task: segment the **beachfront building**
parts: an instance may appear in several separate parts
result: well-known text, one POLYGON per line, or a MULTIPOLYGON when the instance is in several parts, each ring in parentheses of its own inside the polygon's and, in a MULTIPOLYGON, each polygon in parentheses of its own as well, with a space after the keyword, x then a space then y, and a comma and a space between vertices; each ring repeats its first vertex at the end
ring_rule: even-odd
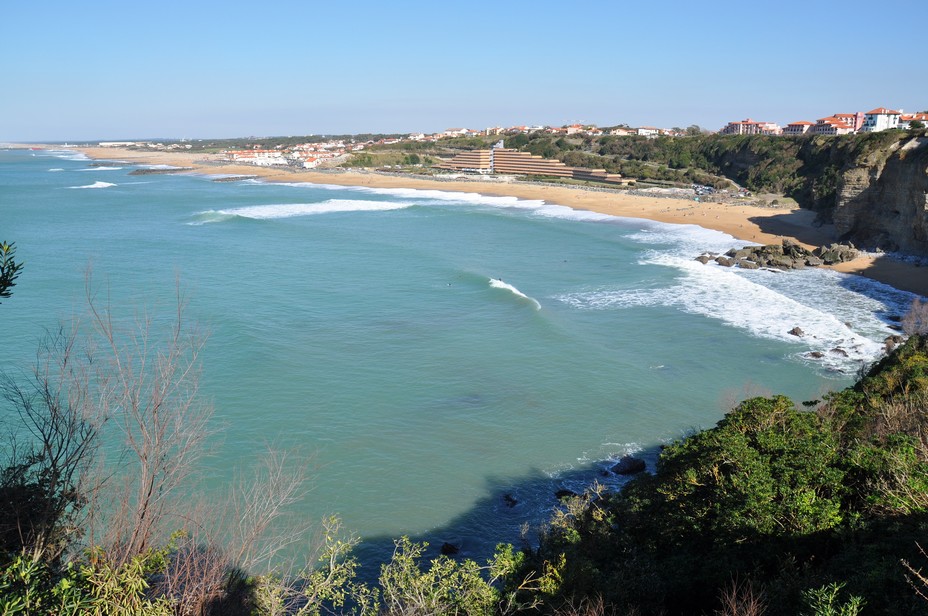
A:
POLYGON ((788 124, 782 131, 782 135, 787 136, 801 136, 807 134, 815 124, 807 121, 796 121, 788 124))
POLYGON ((657 137, 660 133, 660 129, 653 127, 640 127, 636 129, 636 133, 638 136, 653 137, 657 137))
POLYGON ((725 127, 720 130, 720 134, 743 135, 780 135, 782 131, 781 127, 775 123, 771 122, 755 121, 749 118, 738 122, 729 122, 725 127))
POLYGON ((911 122, 916 121, 921 122, 923 126, 928 126, 928 113, 915 113, 913 114, 900 114, 899 122, 897 127, 900 129, 907 130, 911 127, 911 122))
POLYGON ((493 172, 493 167, 491 154, 493 150, 472 150, 459 153, 449 161, 443 162, 436 166, 440 169, 451 170, 482 174, 489 174, 493 172))
POLYGON ((277 150, 257 149, 251 149, 247 150, 228 151, 224 154, 233 162, 238 163, 250 164, 258 166, 286 166, 288 162, 281 151, 277 150))
POLYGON ((489 150, 475 150, 459 153, 451 159, 438 164, 435 168, 451 171, 459 171, 483 174, 525 175, 548 176, 552 177, 596 182, 619 185, 623 185, 629 182, 620 175, 609 173, 602 169, 589 169, 566 166, 562 161, 548 159, 528 153, 502 147, 502 141, 489 150))
POLYGON ((852 126, 836 116, 831 116, 819 119, 814 126, 811 127, 809 132, 812 134, 823 135, 841 135, 850 134, 855 132, 852 126))
POLYGON ((899 119, 902 114, 902 110, 892 110, 881 107, 872 110, 866 113, 863 125, 861 129, 862 132, 876 132, 898 128, 899 119))
POLYGON ((150 146, 150 143, 146 142, 122 141, 116 141, 110 142, 102 141, 98 142, 98 146, 102 148, 117 148, 140 147, 150 146))

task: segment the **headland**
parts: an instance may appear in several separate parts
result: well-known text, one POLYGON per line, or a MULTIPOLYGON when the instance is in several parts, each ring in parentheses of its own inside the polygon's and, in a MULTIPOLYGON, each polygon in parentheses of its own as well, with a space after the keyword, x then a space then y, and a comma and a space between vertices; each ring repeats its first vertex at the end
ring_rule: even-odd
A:
MULTIPOLYGON (((809 249, 837 241, 832 225, 817 225, 813 211, 778 207, 762 207, 732 203, 702 202, 679 198, 632 195, 620 190, 593 190, 576 187, 542 185, 529 182, 502 182, 476 177, 445 179, 422 178, 365 171, 324 171, 231 164, 201 153, 142 151, 123 148, 82 147, 81 151, 93 159, 119 160, 134 164, 168 165, 207 174, 254 176, 270 182, 297 182, 377 188, 399 188, 466 192, 544 201, 577 209, 630 218, 639 218, 674 224, 690 224, 723 232, 748 243, 777 244, 788 238, 809 249)), ((833 270, 864 276, 900 289, 928 297, 928 268, 882 255, 866 254, 854 260, 830 266, 833 270)))

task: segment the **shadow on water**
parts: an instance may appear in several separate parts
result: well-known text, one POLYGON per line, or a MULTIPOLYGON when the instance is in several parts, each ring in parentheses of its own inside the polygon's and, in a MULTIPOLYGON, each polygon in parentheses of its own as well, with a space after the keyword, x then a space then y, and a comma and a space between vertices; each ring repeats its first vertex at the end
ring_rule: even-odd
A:
MULTIPOLYGON (((428 542, 424 557, 431 559, 441 554, 443 546, 452 546, 458 551, 452 556, 457 559, 471 559, 482 565, 492 556, 498 543, 509 543, 518 548, 537 545, 539 532, 560 502, 558 496, 570 493, 579 494, 597 482, 610 491, 617 491, 632 478, 610 472, 618 460, 603 460, 551 476, 538 470, 518 479, 487 478, 485 495, 468 510, 439 527, 408 537, 415 542, 428 542)), ((399 537, 376 536, 363 538, 354 553, 362 565, 359 572, 361 578, 368 583, 376 581, 381 564, 389 561, 394 549, 394 541, 399 537)), ((653 472, 661 447, 656 445, 633 455, 645 461, 649 472, 653 472)))

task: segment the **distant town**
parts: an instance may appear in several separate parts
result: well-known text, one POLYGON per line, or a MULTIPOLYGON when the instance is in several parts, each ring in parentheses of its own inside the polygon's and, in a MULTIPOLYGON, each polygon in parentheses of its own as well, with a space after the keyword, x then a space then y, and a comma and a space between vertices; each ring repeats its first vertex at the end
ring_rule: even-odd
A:
MULTIPOLYGON (((432 134, 418 133, 363 141, 346 138, 332 139, 287 146, 261 147, 256 145, 248 148, 223 150, 222 157, 228 162, 261 166, 286 166, 310 169, 322 166, 332 166, 345 162, 352 154, 374 145, 391 145, 406 142, 437 142, 445 139, 494 136, 506 137, 524 134, 545 133, 558 136, 596 137, 605 135, 656 138, 662 136, 678 137, 714 132, 694 125, 688 128, 632 127, 625 125, 603 128, 588 124, 574 124, 558 127, 537 125, 533 126, 491 127, 480 130, 465 128, 452 128, 432 134)), ((775 136, 842 135, 898 129, 923 128, 928 124, 928 113, 911 113, 881 107, 865 112, 839 113, 818 119, 814 122, 803 120, 792 122, 783 127, 773 122, 748 119, 730 122, 716 132, 728 135, 770 135, 775 136)), ((100 147, 128 147, 161 150, 177 150, 192 149, 192 145, 183 141, 172 143, 124 141, 99 142, 100 147)))

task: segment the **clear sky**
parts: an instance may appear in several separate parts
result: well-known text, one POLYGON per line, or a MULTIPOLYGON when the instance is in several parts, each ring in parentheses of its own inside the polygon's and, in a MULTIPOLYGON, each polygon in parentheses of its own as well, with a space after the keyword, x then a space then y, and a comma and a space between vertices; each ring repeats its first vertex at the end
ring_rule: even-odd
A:
POLYGON ((357 0, 161 0, 157 2, 124 0, 3 0, 0 11, 0 141, 100 140, 258 136, 375 132, 433 132, 452 127, 482 128, 496 125, 585 123, 669 127, 696 124, 716 131, 728 121, 748 118, 784 123, 885 106, 910 112, 928 110, 928 70, 925 29, 928 7, 923 0, 815 0, 775 2, 685 1, 432 0, 420 2, 357 0))

